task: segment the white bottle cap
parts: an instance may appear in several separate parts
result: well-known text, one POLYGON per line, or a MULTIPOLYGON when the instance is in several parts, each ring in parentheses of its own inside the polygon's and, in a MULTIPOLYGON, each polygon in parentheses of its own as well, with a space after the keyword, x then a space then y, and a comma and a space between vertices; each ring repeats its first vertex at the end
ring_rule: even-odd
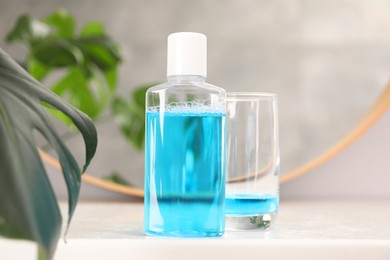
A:
POLYGON ((205 35, 200 33, 188 32, 180 32, 168 35, 168 45, 167 68, 167 76, 180 75, 198 75, 206 77, 207 75, 207 39, 205 35))

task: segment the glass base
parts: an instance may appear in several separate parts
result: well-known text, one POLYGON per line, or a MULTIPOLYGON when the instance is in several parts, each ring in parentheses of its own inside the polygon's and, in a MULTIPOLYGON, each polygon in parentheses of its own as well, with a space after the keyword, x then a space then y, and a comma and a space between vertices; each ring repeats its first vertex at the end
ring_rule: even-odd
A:
POLYGON ((225 221, 226 219, 225 226, 226 230, 233 231, 245 231, 249 230, 264 231, 270 231, 274 225, 276 221, 277 213, 269 213, 265 214, 246 216, 226 216, 225 221))

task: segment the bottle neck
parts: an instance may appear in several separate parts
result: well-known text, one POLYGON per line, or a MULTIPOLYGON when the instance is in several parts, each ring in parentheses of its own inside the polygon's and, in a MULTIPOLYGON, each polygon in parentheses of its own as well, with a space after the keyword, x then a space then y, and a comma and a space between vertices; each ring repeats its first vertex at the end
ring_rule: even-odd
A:
POLYGON ((172 75, 167 77, 168 81, 168 82, 177 83, 182 83, 199 82, 205 82, 206 78, 205 76, 195 75, 172 75))

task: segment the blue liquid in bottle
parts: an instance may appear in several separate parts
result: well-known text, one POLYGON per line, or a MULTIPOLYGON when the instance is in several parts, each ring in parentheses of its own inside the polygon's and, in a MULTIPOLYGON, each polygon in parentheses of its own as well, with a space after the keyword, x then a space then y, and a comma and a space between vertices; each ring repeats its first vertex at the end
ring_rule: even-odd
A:
POLYGON ((166 112, 161 114, 157 112, 146 112, 145 202, 145 233, 150 235, 188 237, 209 237, 222 235, 224 231, 225 153, 224 137, 225 113, 208 113, 166 112))

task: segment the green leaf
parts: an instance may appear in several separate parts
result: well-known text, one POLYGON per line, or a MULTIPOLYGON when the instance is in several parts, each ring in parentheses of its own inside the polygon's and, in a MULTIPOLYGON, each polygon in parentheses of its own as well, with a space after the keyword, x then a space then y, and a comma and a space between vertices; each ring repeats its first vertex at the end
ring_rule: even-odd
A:
POLYGON ((128 101, 120 97, 115 98, 112 103, 112 112, 115 117, 115 120, 120 129, 122 133, 130 143, 134 145, 136 149, 141 150, 143 149, 144 140, 145 136, 145 95, 148 88, 154 84, 148 84, 139 87, 134 91, 128 101))
POLYGON ((34 59, 31 59, 28 65, 28 70, 31 75, 37 80, 40 81, 49 73, 50 73, 51 69, 50 67, 44 65, 40 62, 34 59))
POLYGON ((118 65, 120 61, 120 56, 118 52, 116 44, 112 40, 105 36, 101 36, 97 37, 91 37, 81 38, 73 42, 77 47, 81 50, 88 61, 93 63, 97 66, 104 71, 112 68, 118 65))
POLYGON ((130 187, 134 187, 135 185, 129 182, 121 175, 118 172, 114 171, 109 175, 103 178, 103 179, 113 183, 122 185, 130 187))
POLYGON ((38 242, 40 255, 44 259, 52 259, 61 230, 61 217, 57 202, 44 167, 37 150, 33 131, 39 132, 50 144, 57 153, 68 190, 69 214, 68 225, 70 221, 77 203, 80 187, 81 171, 72 155, 56 133, 46 112, 39 103, 43 102, 58 109, 68 116, 80 131, 84 139, 86 156, 83 172, 96 152, 97 136, 96 130, 91 119, 42 86, 5 53, 0 48, 0 220, 0 235, 12 238, 32 240, 38 242))
POLYGON ((42 64, 48 67, 63 67, 72 66, 78 64, 82 64, 84 61, 84 55, 79 48, 67 40, 59 39, 47 39, 39 42, 35 44, 31 51, 31 56, 42 64))
MULTIPOLYGON (((58 81, 52 88, 52 91, 58 95, 63 97, 67 100, 74 106, 78 108, 92 118, 96 118, 99 113, 102 109, 102 106, 97 99, 95 95, 89 87, 87 78, 83 71, 80 67, 72 67, 65 76, 58 81)), ((62 116, 59 118, 63 120, 62 116)))
POLYGON ((96 99, 97 105, 99 110, 98 115, 103 110, 111 99, 116 89, 116 84, 112 85, 113 81, 116 81, 116 69, 114 73, 104 73, 100 71, 100 69, 95 66, 91 66, 90 69, 92 72, 92 76, 89 83, 94 95, 96 99))
POLYGON ((141 109, 145 110, 146 92, 150 87, 157 85, 157 83, 151 83, 149 84, 145 84, 135 89, 132 94, 132 98, 138 107, 143 108, 141 109))
POLYGON ((50 15, 46 18, 45 17, 44 22, 50 26, 54 32, 52 32, 54 35, 59 36, 65 38, 69 38, 73 36, 75 31, 75 23, 74 19, 66 10, 62 9, 60 10, 55 12, 50 15))
POLYGON ((88 22, 81 30, 80 35, 83 36, 104 36, 105 32, 104 28, 102 24, 98 22, 88 22))
MULTIPOLYGON (((25 63, 32 76, 41 81, 50 78, 51 89, 94 119, 98 118, 110 102, 117 85, 118 66, 121 60, 117 44, 106 35, 103 25, 98 22, 88 22, 81 30, 79 36, 75 32, 75 20, 66 10, 60 10, 51 14, 41 22, 30 18, 27 14, 19 18, 14 28, 8 35, 8 42, 20 41, 28 46, 29 52, 25 63), (64 71, 69 74, 63 76, 64 71), (76 66, 78 71, 73 71, 76 66)), ((52 115, 70 125, 69 119, 58 111, 51 111, 52 115)))
POLYGON ((7 34, 6 40, 8 43, 17 42, 19 41, 26 44, 31 46, 36 42, 48 36, 50 32, 50 27, 43 23, 37 20, 32 19, 27 15, 22 15, 17 21, 13 29, 7 34))
POLYGON ((105 81, 106 81, 109 88, 112 93, 115 92, 117 84, 117 79, 118 77, 117 72, 117 68, 115 67, 111 69, 105 71, 104 74, 105 81))

